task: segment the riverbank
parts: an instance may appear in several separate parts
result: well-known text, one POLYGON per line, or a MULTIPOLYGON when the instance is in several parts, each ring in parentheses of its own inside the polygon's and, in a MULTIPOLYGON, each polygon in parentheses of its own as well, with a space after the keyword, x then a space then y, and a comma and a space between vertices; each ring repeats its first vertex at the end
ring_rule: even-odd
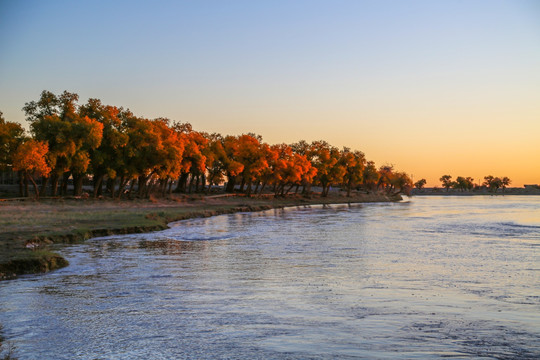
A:
POLYGON ((485 195, 494 196, 517 195, 521 196, 524 195, 540 195, 540 188, 533 187, 514 188, 498 189, 494 191, 484 188, 463 191, 463 190, 454 189, 434 188, 412 189, 411 194, 417 196, 472 196, 485 195))
POLYGON ((22 274, 46 272, 69 265, 67 260, 50 250, 51 245, 61 243, 74 243, 83 241, 93 237, 121 234, 150 232, 166 229, 169 222, 199 217, 204 217, 241 212, 258 211, 291 206, 325 204, 382 202, 400 201, 401 196, 391 197, 380 194, 355 194, 349 197, 338 194, 332 194, 327 197, 313 196, 309 198, 298 196, 283 198, 264 198, 197 196, 180 196, 165 200, 128 200, 122 201, 82 199, 51 199, 38 202, 32 201, 8 201, 0 203, 0 280, 10 279, 22 274))

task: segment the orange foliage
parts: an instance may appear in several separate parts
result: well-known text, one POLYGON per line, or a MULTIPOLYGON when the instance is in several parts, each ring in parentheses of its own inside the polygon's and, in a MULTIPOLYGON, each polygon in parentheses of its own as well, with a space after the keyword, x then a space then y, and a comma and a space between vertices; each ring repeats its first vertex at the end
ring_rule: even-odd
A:
POLYGON ((28 140, 19 146, 14 156, 13 163, 13 169, 16 171, 22 171, 26 173, 38 176, 48 176, 51 170, 46 161, 46 155, 48 151, 48 145, 44 142, 33 140, 28 140))
MULTIPOLYGON (((44 90, 39 100, 26 103, 24 108, 34 139, 26 142, 13 154, 16 143, 5 145, 8 129, 0 113, 0 166, 5 165, 13 159, 14 168, 22 170, 31 181, 34 176, 51 176, 54 194, 59 178, 72 176, 79 189, 82 189, 82 182, 87 175, 93 175, 95 196, 101 192, 102 182, 106 181, 112 197, 117 188, 123 193, 126 186, 131 182, 131 190, 138 182, 138 191, 141 196, 148 196, 153 186, 157 184, 162 192, 176 182, 178 191, 190 191, 194 182, 196 192, 202 184, 202 191, 227 180, 227 191, 233 191, 237 185, 249 195, 253 190, 262 192, 267 184, 273 186, 276 195, 288 193, 293 186, 304 187, 303 191, 309 192, 311 184, 321 184, 323 197, 327 195, 331 186, 340 186, 350 192, 352 188, 361 186, 372 190, 376 188, 394 192, 410 187, 410 180, 406 174, 393 171, 392 167, 381 167, 378 172, 373 162, 367 162, 363 153, 345 148, 340 150, 324 141, 315 141, 310 144, 303 140, 291 145, 284 144, 270 145, 263 142, 261 137, 250 133, 237 136, 224 136, 194 131, 190 123, 171 122, 166 118, 149 119, 138 117, 126 109, 103 105, 99 99, 90 99, 82 106, 77 105, 78 95, 66 91, 58 96, 44 90)), ((21 142, 23 138, 22 128, 10 129, 18 133, 17 141, 21 142)))

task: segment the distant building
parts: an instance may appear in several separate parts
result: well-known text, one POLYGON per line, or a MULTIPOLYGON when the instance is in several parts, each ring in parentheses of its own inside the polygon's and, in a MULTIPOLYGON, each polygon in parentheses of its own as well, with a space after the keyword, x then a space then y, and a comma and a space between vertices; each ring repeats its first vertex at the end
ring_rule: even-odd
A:
POLYGON ((524 188, 529 189, 540 189, 540 185, 536 184, 537 185, 524 185, 524 188))

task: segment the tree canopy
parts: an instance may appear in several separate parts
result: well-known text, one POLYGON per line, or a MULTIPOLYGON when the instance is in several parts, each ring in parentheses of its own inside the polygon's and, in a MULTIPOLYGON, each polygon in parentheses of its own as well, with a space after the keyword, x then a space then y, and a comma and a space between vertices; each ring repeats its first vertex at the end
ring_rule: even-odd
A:
POLYGON ((320 186, 322 196, 327 196, 332 187, 339 187, 350 196, 353 190, 378 191, 394 194, 410 191, 413 183, 406 173, 396 171, 388 164, 377 168, 361 151, 348 148, 340 149, 323 140, 309 142, 302 140, 293 144, 266 144, 260 135, 249 133, 235 136, 195 131, 191 124, 172 121, 165 118, 148 119, 134 115, 129 109, 104 104, 98 99, 92 98, 79 106, 79 95, 66 91, 58 95, 44 90, 38 100, 26 103, 23 110, 30 125, 30 138, 25 134, 21 124, 6 122, 0 112, 0 168, 12 168, 33 183, 38 197, 36 177, 42 177, 40 194, 57 196, 59 183, 61 195, 66 193, 68 182, 73 181, 73 195, 82 195, 84 181, 92 179, 94 197, 102 196, 104 184, 111 197, 133 196, 148 197, 151 193, 163 195, 174 190, 178 192, 209 192, 216 185, 225 183, 226 192, 240 191, 248 195, 265 191, 281 196, 294 192, 310 193, 314 186, 320 186))

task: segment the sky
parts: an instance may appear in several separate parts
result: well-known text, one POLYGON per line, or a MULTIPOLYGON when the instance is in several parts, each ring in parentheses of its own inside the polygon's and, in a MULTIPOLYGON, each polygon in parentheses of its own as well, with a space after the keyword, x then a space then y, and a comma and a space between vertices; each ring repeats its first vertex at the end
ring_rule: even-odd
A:
POLYGON ((389 164, 417 179, 426 178, 429 186, 440 186, 441 175, 472 177, 479 183, 486 175, 511 177, 513 186, 540 184, 540 1, 498 0, 408 1, 315 0, 261 1, 46 1, 0 0, 0 109, 7 120, 26 124, 22 108, 26 102, 37 100, 44 89, 58 94, 66 90, 79 94, 81 104, 94 97, 106 104, 122 106, 145 118, 165 117, 192 124, 195 130, 235 135, 251 132, 260 134, 267 143, 325 140, 333 145, 360 150, 378 165, 389 164))

